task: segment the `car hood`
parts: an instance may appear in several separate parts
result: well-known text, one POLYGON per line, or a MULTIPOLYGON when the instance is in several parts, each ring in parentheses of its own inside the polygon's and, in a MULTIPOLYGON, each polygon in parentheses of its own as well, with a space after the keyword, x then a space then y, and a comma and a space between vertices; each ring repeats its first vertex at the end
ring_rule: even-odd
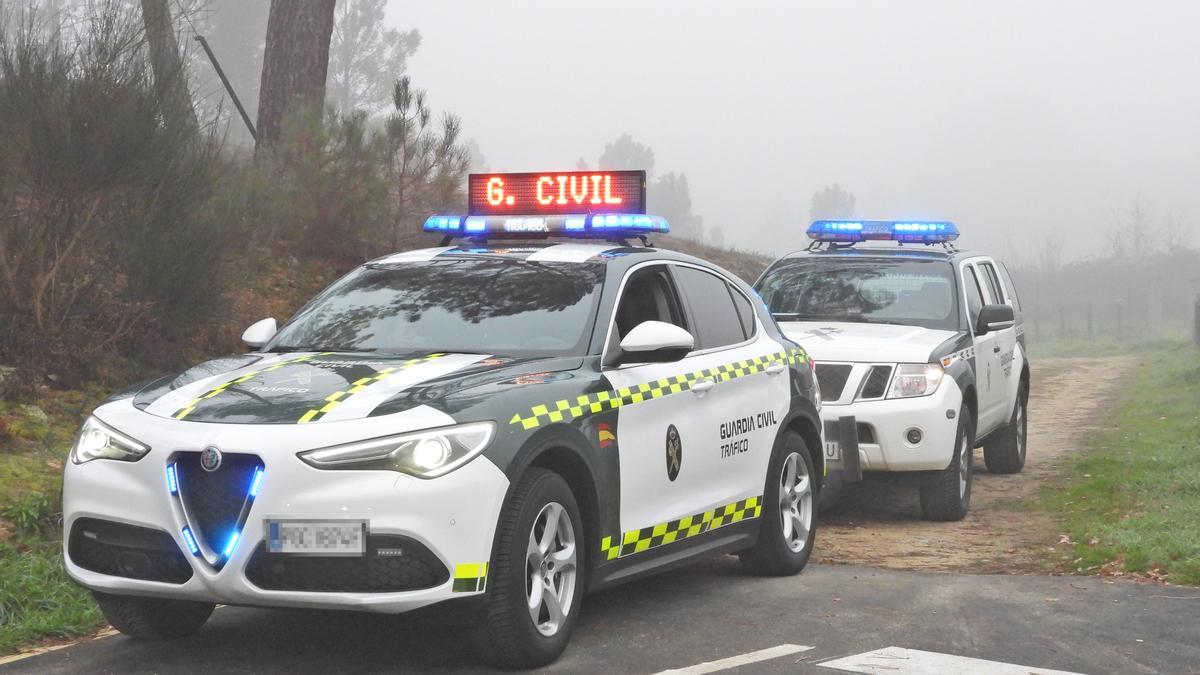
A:
POLYGON ((151 382, 134 395, 134 406, 152 415, 189 421, 234 424, 306 424, 351 420, 398 412, 420 405, 437 405, 451 395, 489 384, 508 382, 520 383, 523 376, 579 367, 581 358, 513 358, 481 354, 419 353, 392 355, 305 352, 281 354, 247 354, 208 361, 181 373, 151 382))
POLYGON ((855 362, 898 362, 921 363, 928 362, 935 348, 959 334, 953 331, 930 329, 916 326, 851 322, 779 322, 780 327, 789 338, 803 346, 816 361, 855 362))

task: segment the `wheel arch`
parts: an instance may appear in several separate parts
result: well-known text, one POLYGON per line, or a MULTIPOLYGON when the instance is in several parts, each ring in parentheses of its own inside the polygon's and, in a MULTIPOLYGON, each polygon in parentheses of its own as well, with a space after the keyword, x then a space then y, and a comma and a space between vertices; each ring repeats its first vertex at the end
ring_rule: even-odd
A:
POLYGON ((819 489, 824 482, 826 467, 823 449, 821 428, 819 418, 814 409, 810 411, 803 407, 798 407, 789 412, 780 427, 780 431, 776 440, 776 447, 783 442, 783 434, 788 431, 793 431, 799 434, 804 440, 809 449, 811 459, 814 465, 816 483, 819 489))

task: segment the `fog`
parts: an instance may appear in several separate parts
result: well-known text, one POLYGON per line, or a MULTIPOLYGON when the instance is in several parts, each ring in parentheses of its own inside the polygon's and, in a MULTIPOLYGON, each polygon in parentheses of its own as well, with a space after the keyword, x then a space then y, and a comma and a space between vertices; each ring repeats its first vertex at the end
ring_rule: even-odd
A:
POLYGON ((915 1, 731 3, 665 2, 390 2, 389 22, 421 31, 422 43, 407 69, 435 107, 459 114, 493 170, 571 169, 581 157, 593 165, 605 144, 626 132, 655 151, 657 170, 687 173, 695 211, 710 225, 721 225, 727 244, 767 251, 800 246, 813 192, 836 181, 856 195, 858 217, 945 218, 959 223, 966 246, 993 248, 1015 258, 1032 258, 1032 246, 1058 231, 1066 259, 1100 252, 1107 233, 1137 199, 1152 209, 1153 218, 1180 217, 1193 245, 1198 235, 1200 158, 1200 40, 1200 2, 915 1))

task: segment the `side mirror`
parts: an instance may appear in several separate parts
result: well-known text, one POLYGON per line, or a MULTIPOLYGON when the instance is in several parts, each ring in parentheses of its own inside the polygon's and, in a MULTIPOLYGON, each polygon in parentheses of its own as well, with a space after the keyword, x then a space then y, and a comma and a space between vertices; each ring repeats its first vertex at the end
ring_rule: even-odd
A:
POLYGON ((645 321, 633 328, 620 343, 621 353, 619 361, 625 363, 666 363, 680 360, 693 350, 695 343, 693 336, 687 331, 672 324, 656 321, 645 321))
POLYGON ((990 332, 1012 327, 1015 323, 1015 315, 1011 306, 1000 304, 992 304, 983 306, 979 314, 976 326, 976 335, 983 335, 990 332))
POLYGON ((265 318, 249 326, 242 334, 241 339, 246 346, 256 349, 260 348, 270 341, 277 331, 277 321, 273 318, 265 318))

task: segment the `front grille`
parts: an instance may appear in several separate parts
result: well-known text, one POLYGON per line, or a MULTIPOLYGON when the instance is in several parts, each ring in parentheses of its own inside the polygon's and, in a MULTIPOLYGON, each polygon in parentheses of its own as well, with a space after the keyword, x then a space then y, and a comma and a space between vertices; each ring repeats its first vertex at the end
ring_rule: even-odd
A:
POLYGON ((108 575, 178 584, 182 584, 191 578, 193 571, 185 557, 169 534, 159 530, 92 518, 80 518, 73 524, 68 543, 68 555, 75 565, 87 570, 108 575))
POLYGON ((221 552, 235 530, 241 525, 240 521, 254 474, 264 464, 258 456, 246 454, 225 454, 219 467, 212 472, 203 470, 200 464, 200 453, 184 452, 176 454, 174 461, 179 483, 179 491, 192 529, 201 537, 211 550, 221 552))
POLYGON ((818 362, 815 367, 817 379, 820 387, 822 400, 827 401, 836 401, 840 399, 844 388, 852 370, 852 364, 828 364, 818 362))
POLYGON ((881 398, 885 395, 887 385, 891 375, 892 367, 888 365, 877 365, 872 367, 867 376, 864 380, 859 397, 861 399, 876 399, 881 398))
POLYGON ((367 541, 367 554, 361 557, 335 557, 268 553, 264 542, 259 544, 246 569, 246 576, 254 585, 265 590, 324 592, 356 592, 371 593, 409 591, 435 587, 449 580, 449 571, 428 548, 410 538, 397 535, 369 535, 367 541))

